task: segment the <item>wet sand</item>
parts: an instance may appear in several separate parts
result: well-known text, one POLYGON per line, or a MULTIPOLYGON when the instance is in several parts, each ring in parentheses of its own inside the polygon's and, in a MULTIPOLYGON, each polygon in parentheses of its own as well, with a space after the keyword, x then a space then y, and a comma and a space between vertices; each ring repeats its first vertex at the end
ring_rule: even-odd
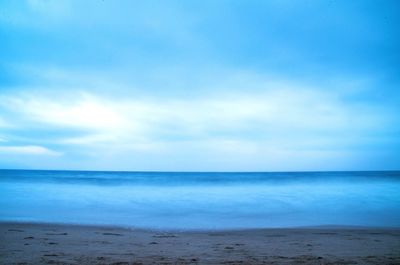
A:
POLYGON ((7 264, 400 264, 400 229, 354 228, 326 228, 276 229, 262 229, 227 231, 168 231, 133 229, 110 227, 67 225, 16 223, 0 223, 0 264, 7 264))

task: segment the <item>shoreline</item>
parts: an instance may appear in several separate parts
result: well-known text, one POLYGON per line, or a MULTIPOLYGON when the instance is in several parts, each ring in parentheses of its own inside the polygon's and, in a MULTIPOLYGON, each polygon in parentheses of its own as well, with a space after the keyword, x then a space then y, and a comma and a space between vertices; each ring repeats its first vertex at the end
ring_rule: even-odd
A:
POLYGON ((0 264, 162 264, 322 264, 400 264, 400 228, 342 227, 275 228, 236 230, 207 230, 185 231, 132 228, 98 225, 57 224, 28 222, 0 222, 0 264))
POLYGON ((304 226, 271 227, 247 228, 242 227, 236 228, 228 228, 224 229, 218 228, 171 228, 149 227, 132 226, 116 224, 100 224, 92 223, 94 224, 84 223, 55 222, 35 221, 14 221, 0 220, 0 226, 7 225, 50 226, 93 228, 104 228, 139 231, 156 232, 165 232, 188 233, 224 232, 238 232, 270 230, 326 230, 330 230, 334 229, 343 230, 400 230, 400 227, 392 226, 373 226, 351 225, 326 225, 304 226))

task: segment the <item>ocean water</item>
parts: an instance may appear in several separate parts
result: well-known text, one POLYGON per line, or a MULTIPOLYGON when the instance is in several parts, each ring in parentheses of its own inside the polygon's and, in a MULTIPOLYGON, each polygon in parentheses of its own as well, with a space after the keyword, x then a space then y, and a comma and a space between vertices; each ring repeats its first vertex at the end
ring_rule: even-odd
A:
POLYGON ((173 172, 105 172, 0 170, 0 221, 22 221, 116 225, 145 228, 168 229, 226 229, 336 225, 347 225, 389 227, 400 227, 400 172, 306 172, 284 173, 195 173, 173 172))

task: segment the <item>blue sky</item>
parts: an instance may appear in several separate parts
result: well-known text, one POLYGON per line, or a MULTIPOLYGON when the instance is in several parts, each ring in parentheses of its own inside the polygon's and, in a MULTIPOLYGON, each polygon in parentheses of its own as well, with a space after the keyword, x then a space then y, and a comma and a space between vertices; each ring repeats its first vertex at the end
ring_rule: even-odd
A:
POLYGON ((143 1, 6 1, 0 0, 0 168, 116 170, 221 171, 362 170, 400 168, 400 22, 398 1, 143 1))

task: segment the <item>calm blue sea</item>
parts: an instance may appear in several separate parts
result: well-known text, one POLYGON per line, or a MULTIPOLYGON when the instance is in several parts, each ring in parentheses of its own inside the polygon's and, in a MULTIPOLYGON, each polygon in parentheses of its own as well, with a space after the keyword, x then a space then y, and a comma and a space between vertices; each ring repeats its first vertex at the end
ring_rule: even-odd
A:
POLYGON ((172 172, 104 172, 58 171, 0 170, 0 221, 23 221, 118 225, 147 228, 176 229, 220 229, 311 226, 326 225, 348 225, 400 227, 400 172, 307 172, 285 173, 194 173, 172 172))

